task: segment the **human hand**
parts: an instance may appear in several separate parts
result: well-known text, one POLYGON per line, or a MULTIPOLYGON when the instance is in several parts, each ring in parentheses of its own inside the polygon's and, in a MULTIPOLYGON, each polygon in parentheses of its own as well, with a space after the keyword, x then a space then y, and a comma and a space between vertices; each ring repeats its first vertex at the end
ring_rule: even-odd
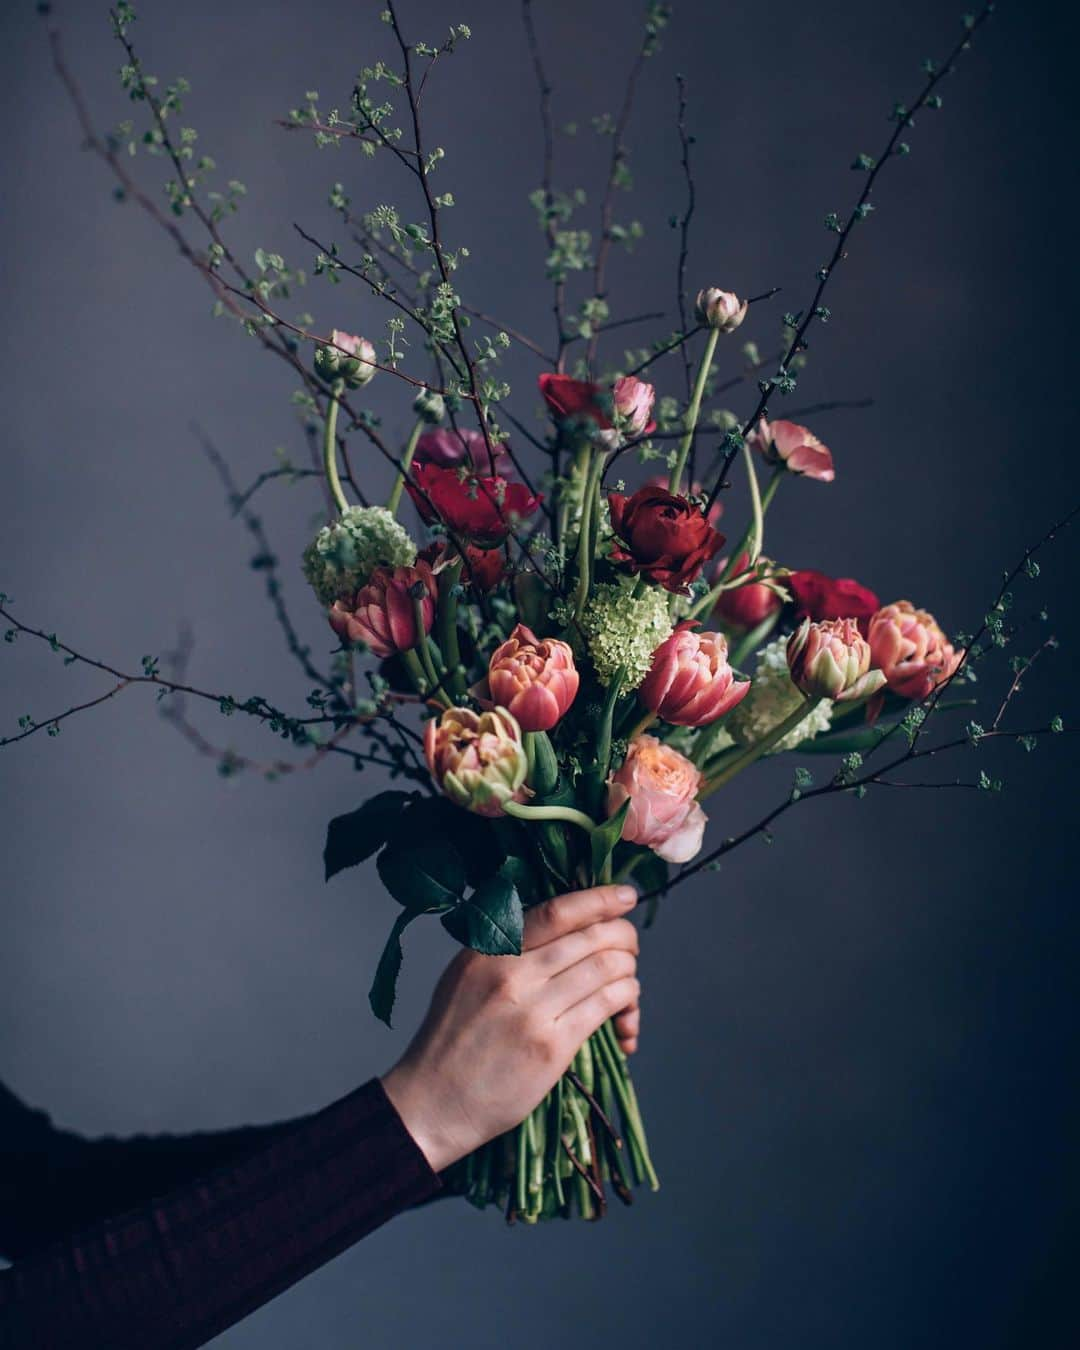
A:
POLYGON ((555 1084, 585 1040, 611 1016, 624 1052, 636 1051, 639 1028, 638 932, 624 916, 637 901, 630 886, 607 885, 558 897, 527 911, 521 957, 484 956, 466 949, 453 959, 437 985, 426 1019, 400 1062, 381 1079, 386 1093, 433 1169, 439 1172, 489 1140, 520 1123, 555 1084))

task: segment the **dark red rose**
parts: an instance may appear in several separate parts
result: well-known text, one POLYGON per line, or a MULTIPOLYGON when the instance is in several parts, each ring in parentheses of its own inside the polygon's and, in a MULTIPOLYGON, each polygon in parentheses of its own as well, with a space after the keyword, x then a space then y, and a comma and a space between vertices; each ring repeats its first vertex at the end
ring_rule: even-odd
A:
MULTIPOLYGON (((780 609, 783 602, 775 590, 760 582, 752 581, 720 594, 713 611, 714 617, 730 629, 749 632, 780 609)), ((736 581, 748 567, 748 555, 744 553, 738 559, 730 580, 736 581)))
POLYGON ((616 380, 611 390, 604 390, 594 383, 548 372, 540 375, 538 381, 541 394, 558 419, 591 418, 602 430, 610 430, 617 419, 620 430, 632 436, 649 435, 657 425, 651 416, 655 393, 652 386, 631 376, 625 376, 616 380))
POLYGON ((641 573, 669 590, 685 593, 707 563, 718 553, 725 538, 712 528, 701 509, 684 496, 675 495, 658 486, 645 485, 629 497, 616 493, 609 494, 612 527, 617 538, 611 559, 624 565, 633 573, 641 573))
POLYGON ((816 570, 806 569, 791 573, 787 583, 793 595, 796 618, 808 618, 815 622, 834 619, 853 618, 859 621, 860 628, 864 633, 870 617, 880 608, 879 598, 872 591, 851 578, 832 578, 816 570))
POLYGON ((520 483, 510 483, 500 476, 482 476, 461 468, 450 468, 429 463, 412 466, 412 481, 407 482, 408 492, 426 524, 441 522, 451 535, 462 537, 482 548, 493 548, 505 540, 511 526, 533 514, 540 506, 540 499, 520 483))

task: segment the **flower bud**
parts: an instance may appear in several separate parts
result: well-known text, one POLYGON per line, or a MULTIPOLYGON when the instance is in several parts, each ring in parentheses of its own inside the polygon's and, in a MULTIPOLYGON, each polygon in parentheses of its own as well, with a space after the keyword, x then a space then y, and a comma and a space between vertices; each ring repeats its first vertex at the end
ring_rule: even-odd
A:
POLYGON ((701 727, 715 721, 731 710, 750 690, 750 680, 736 681, 728 659, 727 638, 716 632, 695 633, 693 623, 683 622, 656 650, 650 671, 639 690, 639 697, 644 706, 664 720, 678 726, 701 727))
POLYGON ((446 407, 444 398, 438 392, 422 388, 414 400, 413 409, 419 418, 429 425, 436 425, 442 421, 446 414, 446 407))
POLYGON ((570 645, 557 639, 539 640, 531 629, 519 623, 506 641, 495 650, 490 659, 487 684, 488 695, 493 703, 510 711, 524 732, 550 731, 567 712, 578 691, 579 679, 570 645))
POLYGON ((615 381, 612 391, 613 405, 616 424, 621 431, 632 437, 643 435, 655 425, 652 420, 652 411, 655 398, 655 390, 653 386, 632 376, 624 376, 615 381))
POLYGON ((846 618, 816 622, 806 619, 787 641, 787 658, 792 681, 807 698, 825 698, 837 702, 854 702, 869 698, 885 684, 885 675, 880 669, 871 669, 871 648, 862 636, 854 619, 846 618))
POLYGON ((724 333, 731 333, 742 324, 748 311, 748 301, 740 301, 734 293, 711 287, 699 291, 696 301, 696 313, 701 322, 724 333))
POLYGON ((342 379, 348 388, 356 389, 365 385, 373 378, 376 371, 376 350, 366 339, 334 329, 331 335, 331 343, 316 348, 314 363, 316 371, 325 381, 332 382, 342 379))
POLYGON ((351 600, 337 600, 328 611, 329 623, 343 643, 363 642, 381 659, 416 647, 431 629, 435 614, 436 585, 431 567, 425 560, 418 560, 413 566, 375 569, 366 585, 361 588, 351 600))
POLYGON ((477 814, 490 817, 504 815, 503 806, 508 801, 523 801, 526 795, 527 756, 522 741, 522 732, 514 716, 504 708, 498 707, 478 714, 467 708, 450 707, 426 725, 424 747, 426 760, 434 781, 451 801, 477 814))

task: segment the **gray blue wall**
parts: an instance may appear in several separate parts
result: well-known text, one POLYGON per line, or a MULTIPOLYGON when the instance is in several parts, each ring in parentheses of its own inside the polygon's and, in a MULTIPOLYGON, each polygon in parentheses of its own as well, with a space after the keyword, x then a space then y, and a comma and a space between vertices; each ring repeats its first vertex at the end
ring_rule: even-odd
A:
MULTIPOLYGON (((1074 751, 1065 738, 1033 754, 968 756, 955 770, 1003 774, 1006 794, 888 792, 798 808, 777 831, 672 898, 644 946, 645 1029, 636 1071, 665 1188, 602 1224, 513 1231, 454 1202, 397 1221, 220 1340, 222 1347, 579 1346, 895 1347, 1056 1344, 1076 1199, 1074 751)), ((318 1107, 389 1064, 404 1044, 450 946, 437 926, 410 939, 398 1031, 374 1024, 364 995, 393 908, 370 873, 321 884, 323 823, 377 786, 336 763, 277 783, 220 779, 136 690, 0 757, 4 916, 0 960, 0 1077, 67 1126, 90 1132, 181 1130, 273 1119, 318 1107)), ((795 402, 873 396, 873 407, 816 418, 839 463, 835 485, 795 484, 770 522, 787 562, 854 574, 889 598, 908 593, 955 630, 976 624, 1004 569, 1075 494, 1074 227, 1063 205, 1074 147, 1063 109, 1072 88, 1071 36, 1047 7, 1008 4, 946 88, 943 112, 919 117, 910 159, 888 174, 842 273, 795 402)), ((130 669, 193 626, 197 683, 297 704, 307 688, 285 656, 237 526, 188 426, 197 418, 248 481, 283 447, 301 457, 287 370, 210 314, 208 293, 143 216, 110 200, 111 183, 80 142, 31 4, 4 17, 4 466, 0 496, 0 582, 25 618, 130 669)), ((921 59, 944 52, 958 19, 951 3, 680 5, 632 122, 635 213, 649 228, 645 244, 613 272, 620 313, 671 305, 675 243, 665 221, 682 199, 673 126, 674 70, 689 76, 699 193, 690 283, 784 290, 769 313, 800 305, 830 242, 821 220, 853 198, 852 156, 879 148, 892 102, 917 88, 921 59)), ((353 73, 386 39, 372 6, 145 0, 136 33, 149 69, 193 81, 188 119, 208 152, 250 189, 233 237, 311 263, 291 222, 335 233, 325 191, 339 177, 359 205, 408 200, 392 164, 317 152, 271 123, 309 87, 344 105, 353 73)), ((540 242, 525 197, 538 179, 539 141, 533 91, 515 5, 408 0, 409 31, 436 41, 449 20, 469 21, 475 34, 433 82, 427 116, 458 202, 450 236, 474 251, 461 285, 474 302, 545 332, 540 242)), ((636 29, 615 0, 536 5, 561 122, 614 106, 636 29)), ((46 717, 104 685, 24 640, 0 653, 0 718, 46 717)), ((1030 682, 1028 719, 1076 709, 1075 540, 1046 556, 1044 597, 1066 648, 1030 682)), ((101 126, 126 116, 103 4, 83 2, 62 13, 69 57, 101 126)), ((330 636, 293 568, 318 500, 306 487, 275 486, 260 500, 304 635, 322 649, 330 636)), ((316 283, 307 301, 322 324, 373 333, 379 322, 363 288, 316 283)), ((790 783, 786 764, 711 805, 718 834, 745 826, 790 783)), ((199 719, 208 736, 271 758, 274 741, 210 711, 199 719)), ((568 146, 564 184, 595 183, 600 158, 590 134, 568 146)), ((380 378, 371 396, 396 436, 409 421, 399 388, 380 378)), ((747 331, 768 347, 776 324, 759 311, 747 331)), ((385 473, 358 441, 354 459, 382 483, 385 473)), ((513 367, 528 418, 530 365, 513 367)))

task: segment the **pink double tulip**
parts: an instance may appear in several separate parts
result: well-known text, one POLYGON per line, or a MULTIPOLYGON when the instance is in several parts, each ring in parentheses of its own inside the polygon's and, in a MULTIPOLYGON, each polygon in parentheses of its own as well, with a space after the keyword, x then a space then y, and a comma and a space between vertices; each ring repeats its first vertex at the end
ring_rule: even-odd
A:
POLYGON ((718 632, 696 632, 694 622, 684 622, 656 649, 650 671, 639 689, 639 698, 646 708, 667 722, 680 726, 701 727, 725 716, 750 690, 750 680, 737 681, 728 660, 728 640, 718 632))
POLYGON ((392 568, 379 566, 351 601, 337 600, 328 612, 329 623, 343 643, 363 642, 379 657, 383 659, 415 647, 431 631, 436 609, 436 585, 431 565, 419 558, 413 566, 392 568))
POLYGON ((492 654, 489 664, 487 693, 493 703, 510 711, 525 732, 547 731, 556 725, 567 712, 578 692, 579 676, 570 645, 557 639, 539 639, 531 629, 519 623, 508 638, 492 654))
POLYGON ((880 669, 871 669, 871 645, 862 637, 855 619, 846 618, 816 622, 806 619, 791 636, 787 645, 787 659, 792 681, 809 698, 825 698, 838 702, 854 702, 871 697, 885 684, 885 676, 880 669))
POLYGON ((775 467, 783 466, 790 471, 823 482, 832 482, 835 474, 831 452, 819 438, 802 425, 787 420, 767 421, 763 416, 747 440, 748 445, 761 453, 767 462, 775 467))
POLYGON ((945 636, 932 614, 916 608, 910 601, 902 600, 879 609, 869 620, 868 636, 873 662, 882 670, 889 689, 900 697, 916 700, 925 699, 937 685, 952 677, 962 657, 945 636))
POLYGON ((467 708, 452 706, 427 723, 424 741, 425 758, 434 781, 451 801, 477 814, 488 817, 502 816, 506 801, 523 801, 528 791, 525 785, 528 764, 520 727, 511 713, 499 707, 478 714, 467 708))
POLYGON ((640 734, 631 741, 622 765, 608 780, 607 811, 609 817, 617 812, 626 800, 630 801, 620 834, 623 840, 649 847, 669 863, 685 863, 694 857, 701 848, 707 818, 696 797, 703 784, 703 775, 690 760, 655 737, 640 734))

